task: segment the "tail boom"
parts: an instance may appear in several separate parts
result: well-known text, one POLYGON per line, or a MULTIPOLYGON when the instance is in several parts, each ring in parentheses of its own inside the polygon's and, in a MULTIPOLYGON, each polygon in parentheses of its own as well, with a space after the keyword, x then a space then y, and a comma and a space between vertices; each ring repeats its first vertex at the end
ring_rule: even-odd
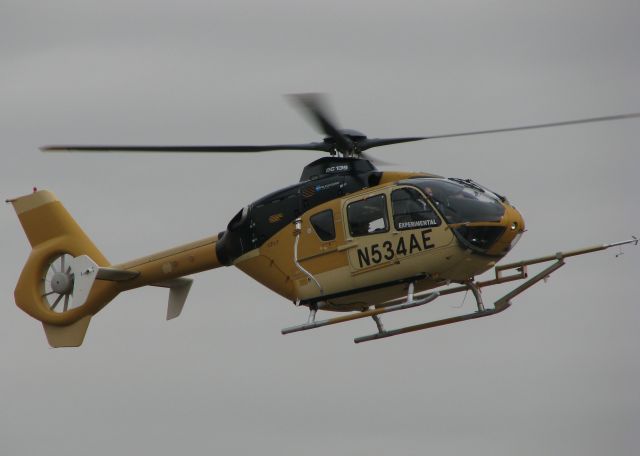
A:
POLYGON ((138 276, 131 280, 119 282, 122 291, 159 283, 222 266, 217 257, 215 248, 218 236, 211 236, 201 240, 182 245, 124 263, 113 266, 114 269, 139 272, 138 276))

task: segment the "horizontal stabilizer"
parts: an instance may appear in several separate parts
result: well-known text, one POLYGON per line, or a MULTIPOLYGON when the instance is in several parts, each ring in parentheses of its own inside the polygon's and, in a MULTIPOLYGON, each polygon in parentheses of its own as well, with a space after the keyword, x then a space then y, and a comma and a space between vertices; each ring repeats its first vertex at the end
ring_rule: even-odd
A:
POLYGON ((141 274, 137 271, 125 270, 117 269, 109 267, 101 267, 98 271, 96 278, 100 280, 114 281, 118 282, 131 280, 136 278, 141 274))

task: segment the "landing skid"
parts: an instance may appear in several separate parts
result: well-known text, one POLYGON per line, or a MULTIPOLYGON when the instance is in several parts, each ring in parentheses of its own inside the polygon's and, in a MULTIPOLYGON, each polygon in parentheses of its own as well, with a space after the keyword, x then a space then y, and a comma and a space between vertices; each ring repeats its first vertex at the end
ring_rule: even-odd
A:
POLYGON ((315 321, 315 309, 311 309, 311 321, 304 324, 290 327, 282 329, 282 334, 287 334, 345 322, 365 318, 372 317, 378 325, 379 329, 382 327, 378 315, 421 306, 434 300, 441 294, 438 292, 433 292, 422 298, 417 300, 413 300, 413 283, 411 283, 409 293, 407 299, 404 303, 389 306, 381 308, 354 313, 319 321, 315 321))
POLYGON ((287 334, 369 317, 373 318, 378 330, 376 333, 355 338, 354 343, 365 342, 475 319, 494 315, 503 311, 511 306, 511 300, 537 283, 547 278, 565 264, 564 260, 569 257, 585 254, 627 244, 638 244, 638 240, 634 235, 632 239, 615 243, 602 245, 566 252, 559 252, 553 255, 502 265, 495 268, 495 279, 478 282, 470 281, 460 286, 439 291, 424 292, 414 296, 414 284, 410 283, 406 300, 401 303, 379 308, 318 321, 314 320, 317 308, 312 308, 309 321, 305 324, 289 327, 282 330, 282 334, 287 334), (467 314, 390 330, 385 330, 379 315, 425 305, 440 296, 456 293, 471 290, 476 301, 477 311, 467 314), (528 279, 527 267, 531 265, 552 262, 552 264, 497 300, 492 309, 485 309, 480 290, 485 287, 520 280, 528 279), (505 271, 516 271, 506 276, 505 271))

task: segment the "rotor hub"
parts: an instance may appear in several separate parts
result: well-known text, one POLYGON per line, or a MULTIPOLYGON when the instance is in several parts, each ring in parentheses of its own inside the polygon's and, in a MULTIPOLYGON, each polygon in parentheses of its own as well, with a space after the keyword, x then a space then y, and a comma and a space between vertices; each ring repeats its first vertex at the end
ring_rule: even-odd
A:
POLYGON ((68 294, 72 291, 73 285, 73 279, 72 275, 64 272, 56 272, 53 276, 51 280, 51 289, 55 292, 59 294, 68 294))

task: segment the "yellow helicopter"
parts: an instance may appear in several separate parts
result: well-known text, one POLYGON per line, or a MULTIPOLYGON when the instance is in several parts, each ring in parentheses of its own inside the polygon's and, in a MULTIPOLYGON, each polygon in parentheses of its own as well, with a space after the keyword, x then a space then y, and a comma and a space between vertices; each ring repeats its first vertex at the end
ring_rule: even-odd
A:
POLYGON ((113 152, 228 152, 248 153, 278 150, 320 151, 331 154, 305 166, 299 182, 263 197, 239 210, 220 234, 113 266, 83 231, 51 191, 42 190, 11 200, 32 249, 15 290, 16 305, 42 323, 51 347, 81 346, 91 318, 122 291, 149 285, 169 288, 168 320, 180 315, 192 283, 188 275, 231 264, 290 301, 310 309, 308 322, 281 330, 285 334, 371 317, 378 328, 374 333, 353 340, 357 343, 493 315, 509 307, 513 298, 565 265, 565 258, 638 242, 637 238, 500 265, 496 265, 516 244, 526 229, 523 217, 507 198, 470 179, 447 178, 429 173, 379 171, 365 154, 370 148, 420 140, 484 134, 640 117, 637 113, 433 136, 372 139, 357 131, 338 128, 319 94, 303 94, 290 96, 326 137, 320 142, 258 146, 45 146, 42 151, 113 152), (379 315, 424 305, 443 295, 471 291, 476 301, 476 312, 390 330, 384 327, 379 315), (480 291, 485 287, 514 281, 525 281, 486 308, 480 291), (336 317, 321 320, 315 319, 318 310, 346 313, 336 317), (549 262, 549 266, 529 278, 527 266, 549 262), (476 281, 475 277, 493 268, 496 276, 488 280, 476 281))

